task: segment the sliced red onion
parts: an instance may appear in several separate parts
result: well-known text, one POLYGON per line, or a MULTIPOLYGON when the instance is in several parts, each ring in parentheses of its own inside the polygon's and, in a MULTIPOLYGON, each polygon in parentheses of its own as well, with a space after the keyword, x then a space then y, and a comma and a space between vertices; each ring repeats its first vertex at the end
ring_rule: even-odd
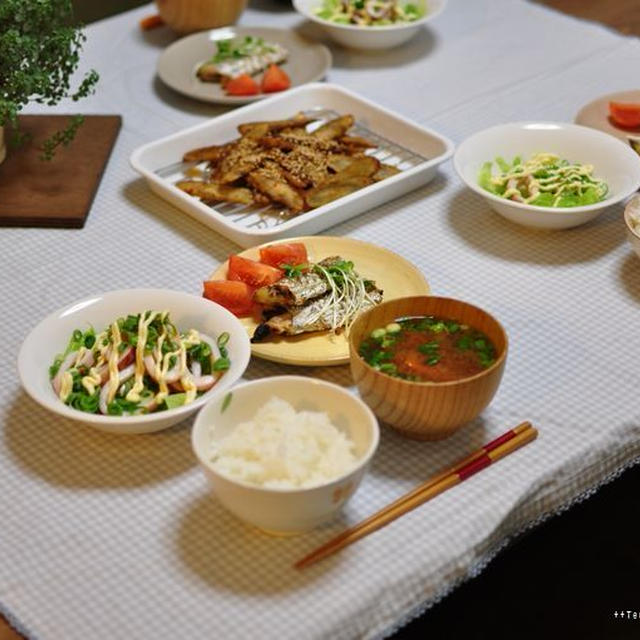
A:
POLYGON ((86 349, 82 356, 78 365, 88 368, 92 367, 95 361, 94 354, 92 349, 86 349))
MULTIPOLYGON (((181 377, 180 372, 179 362, 176 363, 166 374, 163 378, 164 382, 169 385, 178 381, 181 377)), ((158 378, 156 374, 156 366, 155 361, 151 355, 147 355, 144 359, 144 363, 148 374, 154 381, 158 382, 158 378)))
POLYGON ((365 9, 368 15, 373 19, 381 19, 385 17, 389 14, 392 4, 391 2, 387 2, 378 6, 375 5, 380 4, 374 0, 368 0, 365 4, 365 9))
POLYGON ((155 395, 150 395, 150 396, 142 398, 139 403, 138 408, 135 413, 143 413, 143 409, 145 410, 144 413, 151 413, 157 408, 158 404, 155 395))
MULTIPOLYGON (((127 346, 124 351, 120 354, 117 365, 117 366, 120 371, 135 361, 135 349, 131 346, 127 346)), ((97 372, 101 379, 101 384, 103 384, 109 379, 109 368, 108 363, 106 363, 100 367, 97 372)), ((108 352, 104 355, 108 358, 108 352)))
POLYGON ((202 375, 201 363, 198 361, 192 361, 191 367, 192 379, 198 391, 206 391, 213 387, 213 386, 218 379, 212 375, 202 375))

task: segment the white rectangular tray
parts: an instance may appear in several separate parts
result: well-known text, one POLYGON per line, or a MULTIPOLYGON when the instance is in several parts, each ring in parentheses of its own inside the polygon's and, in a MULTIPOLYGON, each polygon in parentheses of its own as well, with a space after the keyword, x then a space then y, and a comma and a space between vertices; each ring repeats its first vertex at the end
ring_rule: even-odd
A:
POLYGON ((145 177, 154 192, 195 218, 243 247, 247 247, 278 239, 301 235, 312 235, 428 183, 434 177, 438 165, 450 158, 453 152, 453 143, 444 137, 337 85, 321 83, 311 83, 252 104, 140 147, 133 152, 130 161, 133 168, 145 177), (386 163, 397 165, 401 172, 323 206, 293 217, 284 216, 272 207, 252 207, 222 203, 208 205, 178 189, 174 184, 185 177, 183 171, 187 166, 181 162, 182 155, 190 149, 228 142, 238 137, 237 126, 242 123, 265 120, 281 120, 292 116, 298 112, 309 112, 328 119, 336 114, 353 114, 357 123, 352 133, 369 138, 379 146, 371 153, 386 163))

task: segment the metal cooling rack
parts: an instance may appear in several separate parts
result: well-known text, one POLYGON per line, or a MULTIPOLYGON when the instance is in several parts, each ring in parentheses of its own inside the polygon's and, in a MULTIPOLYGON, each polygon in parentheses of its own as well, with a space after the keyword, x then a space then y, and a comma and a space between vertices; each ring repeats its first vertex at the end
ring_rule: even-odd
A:
MULTIPOLYGON (((205 203, 212 209, 224 216, 231 222, 246 229, 261 230, 272 229, 293 218, 300 219, 305 213, 295 215, 272 204, 263 206, 237 204, 221 201, 205 203)), ((426 161, 427 159, 373 132, 361 123, 356 122, 349 131, 350 135, 360 136, 375 144, 375 148, 367 150, 366 154, 375 157, 381 162, 395 167, 401 171, 410 169, 426 161)), ((194 169, 194 164, 179 162, 154 171, 158 176, 172 183, 185 179, 186 171, 194 169)), ((311 132, 326 122, 339 116, 338 112, 329 109, 317 108, 301 112, 308 117, 312 117, 316 120, 307 126, 307 130, 311 132)), ((202 163, 196 166, 206 173, 206 163, 202 163)))

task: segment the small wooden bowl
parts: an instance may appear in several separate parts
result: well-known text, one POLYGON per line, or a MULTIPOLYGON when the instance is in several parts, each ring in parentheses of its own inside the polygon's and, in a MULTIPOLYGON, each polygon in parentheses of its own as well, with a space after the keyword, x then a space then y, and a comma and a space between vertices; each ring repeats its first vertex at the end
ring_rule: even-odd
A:
POLYGON ((385 302, 362 314, 351 327, 349 339, 351 372, 362 398, 379 418, 405 436, 421 440, 434 440, 446 438, 466 423, 477 417, 492 399, 500 383, 506 360, 508 344, 507 335, 500 323, 490 314, 471 304, 454 299, 432 296, 419 296, 395 299, 385 302), (383 327, 399 318, 412 316, 434 316, 455 320, 485 333, 496 348, 496 360, 490 367, 476 375, 458 380, 446 382, 413 382, 389 376, 371 367, 358 353, 360 343, 376 328, 383 327))
POLYGON ((158 11, 164 22, 172 29, 180 34, 186 34, 207 29, 221 27, 235 23, 247 5, 248 0, 156 0, 158 11))

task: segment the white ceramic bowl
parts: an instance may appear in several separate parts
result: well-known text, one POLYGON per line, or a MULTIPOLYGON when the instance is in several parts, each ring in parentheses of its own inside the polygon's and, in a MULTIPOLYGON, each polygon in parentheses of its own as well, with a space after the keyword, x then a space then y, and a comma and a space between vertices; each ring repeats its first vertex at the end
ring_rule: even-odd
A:
POLYGON ((232 390, 230 402, 226 393, 219 393, 200 410, 191 433, 193 449, 220 502, 238 518, 271 534, 288 535, 304 532, 334 517, 346 501, 356 490, 377 447, 379 439, 379 428, 375 417, 369 408, 355 395, 337 385, 316 379, 298 376, 276 376, 239 384, 232 390), (336 479, 315 487, 292 489, 260 487, 222 474, 211 465, 209 452, 212 440, 223 438, 240 423, 252 419, 257 411, 274 395, 290 403, 297 411, 306 410, 326 412, 332 423, 354 441, 358 463, 352 470, 336 479))
POLYGON ((627 236, 636 254, 640 257, 640 195, 636 195, 630 200, 625 208, 624 216, 627 232, 627 236), (635 225, 632 218, 638 220, 638 221, 635 225))
POLYGON ((500 125, 478 132, 461 143, 454 155, 454 166, 459 176, 468 187, 485 198, 487 202, 497 213, 514 222, 529 227, 548 229, 557 229, 575 227, 593 219, 608 207, 623 200, 635 192, 640 186, 640 164, 638 156, 631 148, 612 136, 594 129, 569 123, 535 122, 521 122, 500 125), (609 187, 608 197, 601 202, 590 205, 566 208, 552 208, 535 206, 504 199, 485 191, 478 183, 478 174, 484 162, 493 161, 500 155, 509 161, 519 154, 524 160, 539 152, 550 152, 570 161, 594 165, 594 176, 606 181, 609 187))
POLYGON ((71 304, 49 315, 36 326, 24 340, 18 356, 18 371, 24 389, 39 404, 57 414, 103 431, 125 434, 153 432, 172 426, 190 415, 218 391, 227 390, 244 373, 250 358, 250 345, 248 335, 238 319, 222 307, 206 299, 178 291, 154 289, 129 289, 105 293, 71 304), (231 366, 212 389, 198 397, 194 402, 175 409, 137 416, 110 416, 86 413, 65 405, 56 395, 49 379, 48 370, 56 355, 64 351, 74 329, 86 330, 91 325, 99 332, 120 316, 139 313, 145 310, 169 310, 172 321, 180 331, 187 331, 192 328, 214 339, 226 330, 230 335, 228 349, 231 366))
POLYGON ((444 10, 447 0, 423 0, 426 7, 425 15, 416 21, 376 27, 367 27, 334 23, 321 18, 315 14, 315 10, 322 5, 322 0, 293 0, 294 7, 297 11, 308 19, 322 26, 333 40, 346 47, 369 50, 386 49, 394 47, 404 43, 416 35, 423 25, 433 19, 444 10))

